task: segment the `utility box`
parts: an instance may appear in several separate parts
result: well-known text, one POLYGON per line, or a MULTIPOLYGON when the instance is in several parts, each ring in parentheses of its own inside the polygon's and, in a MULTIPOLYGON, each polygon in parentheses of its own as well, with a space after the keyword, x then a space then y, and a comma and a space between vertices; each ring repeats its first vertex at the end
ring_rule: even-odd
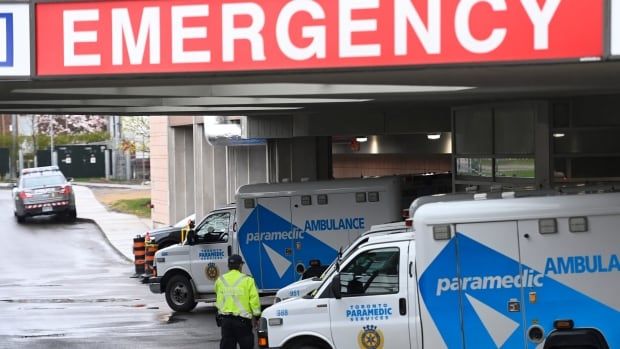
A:
MULTIPOLYGON (((103 145, 61 145, 53 148, 57 155, 57 165, 65 176, 77 178, 103 178, 106 176, 105 167, 107 153, 107 146, 103 145)), ((47 166, 51 165, 50 156, 50 149, 37 151, 38 166, 47 166)))

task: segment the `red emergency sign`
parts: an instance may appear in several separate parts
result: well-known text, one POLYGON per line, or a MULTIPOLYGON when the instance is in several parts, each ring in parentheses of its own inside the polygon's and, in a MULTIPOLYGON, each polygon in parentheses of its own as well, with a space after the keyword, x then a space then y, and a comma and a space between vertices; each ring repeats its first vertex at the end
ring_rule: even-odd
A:
POLYGON ((66 2, 59 3, 36 2, 36 24, 37 74, 41 76, 61 75, 204 72, 426 65, 452 63, 576 59, 603 56, 603 0, 262 0, 138 0, 132 1, 66 2))

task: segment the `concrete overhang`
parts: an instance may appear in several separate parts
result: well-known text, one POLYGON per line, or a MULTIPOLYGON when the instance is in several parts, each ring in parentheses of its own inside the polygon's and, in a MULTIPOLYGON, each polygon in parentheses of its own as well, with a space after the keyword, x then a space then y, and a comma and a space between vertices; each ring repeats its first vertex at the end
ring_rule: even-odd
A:
POLYGON ((168 76, 136 76, 49 78, 24 81, 3 81, 0 85, 0 113, 109 114, 138 115, 221 114, 267 115, 274 114, 315 113, 337 109, 349 110, 380 109, 386 106, 447 105, 475 103, 487 101, 542 98, 548 99, 579 95, 619 93, 620 89, 620 61, 600 61, 596 62, 566 62, 519 64, 447 65, 407 68, 396 68, 278 72, 203 74, 176 74, 168 76))

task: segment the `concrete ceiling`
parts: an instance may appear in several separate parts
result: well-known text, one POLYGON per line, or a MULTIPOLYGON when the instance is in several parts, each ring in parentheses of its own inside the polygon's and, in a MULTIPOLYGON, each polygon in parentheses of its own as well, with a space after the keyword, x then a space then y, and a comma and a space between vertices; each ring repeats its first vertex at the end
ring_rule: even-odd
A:
POLYGON ((263 115, 305 113, 320 113, 328 110, 379 109, 384 106, 468 103, 497 100, 549 98, 591 94, 614 94, 620 92, 620 61, 606 61, 605 62, 561 63, 439 66, 415 68, 363 70, 338 70, 324 71, 206 74, 174 75, 166 76, 82 77, 4 81, 0 85, 0 112, 21 114, 42 113, 73 114, 164 115, 195 115, 212 114, 263 115))

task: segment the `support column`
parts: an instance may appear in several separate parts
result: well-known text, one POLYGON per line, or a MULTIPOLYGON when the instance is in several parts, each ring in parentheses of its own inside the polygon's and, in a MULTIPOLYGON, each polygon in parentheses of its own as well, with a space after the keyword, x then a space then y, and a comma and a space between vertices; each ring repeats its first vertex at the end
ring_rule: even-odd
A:
POLYGON ((269 176, 270 182, 280 182, 284 180, 294 181, 328 179, 332 177, 331 174, 332 165, 331 160, 331 143, 328 137, 300 137, 289 139, 273 139, 268 142, 268 158, 269 176))

